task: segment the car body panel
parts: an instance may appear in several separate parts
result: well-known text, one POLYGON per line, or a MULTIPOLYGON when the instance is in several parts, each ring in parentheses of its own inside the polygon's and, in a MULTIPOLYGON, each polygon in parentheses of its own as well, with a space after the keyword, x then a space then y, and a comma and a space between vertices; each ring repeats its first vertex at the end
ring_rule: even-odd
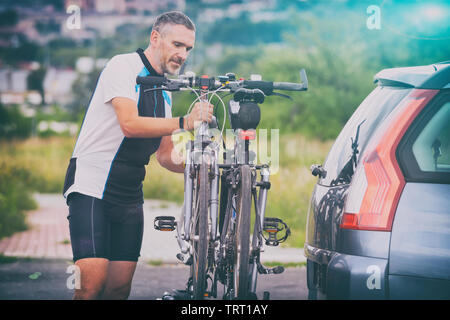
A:
POLYGON ((389 274, 394 275, 412 276, 437 279, 450 280, 450 185, 446 184, 416 183, 407 183, 404 189, 398 205, 392 230, 389 259, 390 263, 389 274))
POLYGON ((389 291, 389 299, 398 300, 400 299, 405 300, 425 300, 429 299, 436 300, 446 300, 450 299, 450 281, 435 279, 416 277, 393 275, 388 275, 389 291))
POLYGON ((386 281, 387 269, 388 264, 387 259, 381 259, 342 254, 335 254, 328 265, 327 272, 327 285, 326 287, 327 299, 387 299, 387 285, 386 281))
POLYGON ((341 229, 339 233, 338 247, 336 251, 347 254, 385 259, 389 259, 389 248, 391 233, 382 231, 353 230, 349 229, 341 229))

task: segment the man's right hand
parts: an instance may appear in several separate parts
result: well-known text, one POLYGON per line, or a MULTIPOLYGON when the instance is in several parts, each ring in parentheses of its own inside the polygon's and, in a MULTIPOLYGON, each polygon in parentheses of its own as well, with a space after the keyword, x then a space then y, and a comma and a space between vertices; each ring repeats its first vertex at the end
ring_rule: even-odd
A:
POLYGON ((185 117, 185 124, 184 128, 187 130, 191 130, 195 129, 200 126, 202 121, 207 121, 208 123, 212 121, 213 111, 213 105, 206 101, 201 102, 196 102, 190 114, 185 117))

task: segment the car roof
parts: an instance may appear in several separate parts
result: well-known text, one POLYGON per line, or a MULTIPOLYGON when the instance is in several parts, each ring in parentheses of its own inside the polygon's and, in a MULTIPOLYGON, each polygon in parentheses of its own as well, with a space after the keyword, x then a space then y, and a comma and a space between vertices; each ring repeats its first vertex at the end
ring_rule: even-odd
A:
POLYGON ((374 83, 383 86, 405 87, 423 89, 437 89, 450 88, 450 61, 449 61, 423 66, 392 68, 382 70, 374 76, 374 83))

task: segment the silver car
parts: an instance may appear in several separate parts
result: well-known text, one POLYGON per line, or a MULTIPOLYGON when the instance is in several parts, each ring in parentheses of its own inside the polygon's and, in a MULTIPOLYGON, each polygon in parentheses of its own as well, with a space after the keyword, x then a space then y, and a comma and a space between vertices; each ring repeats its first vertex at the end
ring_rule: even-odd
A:
POLYGON ((324 164, 312 166, 312 173, 319 178, 313 192, 307 222, 307 237, 304 248, 307 259, 307 281, 310 299, 450 299, 450 61, 426 66, 386 69, 375 75, 376 87, 359 106, 342 130, 331 149, 324 164))

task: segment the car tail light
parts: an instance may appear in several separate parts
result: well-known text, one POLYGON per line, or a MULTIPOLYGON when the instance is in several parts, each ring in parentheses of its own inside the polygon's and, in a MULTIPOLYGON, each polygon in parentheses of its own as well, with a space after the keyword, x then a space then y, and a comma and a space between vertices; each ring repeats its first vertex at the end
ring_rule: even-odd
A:
POLYGON ((347 229, 369 230, 390 231, 399 199, 405 183, 404 177, 396 159, 396 149, 402 137, 412 122, 439 90, 433 90, 414 89, 395 110, 390 118, 380 127, 364 153, 356 169, 348 194, 340 227, 347 229))

